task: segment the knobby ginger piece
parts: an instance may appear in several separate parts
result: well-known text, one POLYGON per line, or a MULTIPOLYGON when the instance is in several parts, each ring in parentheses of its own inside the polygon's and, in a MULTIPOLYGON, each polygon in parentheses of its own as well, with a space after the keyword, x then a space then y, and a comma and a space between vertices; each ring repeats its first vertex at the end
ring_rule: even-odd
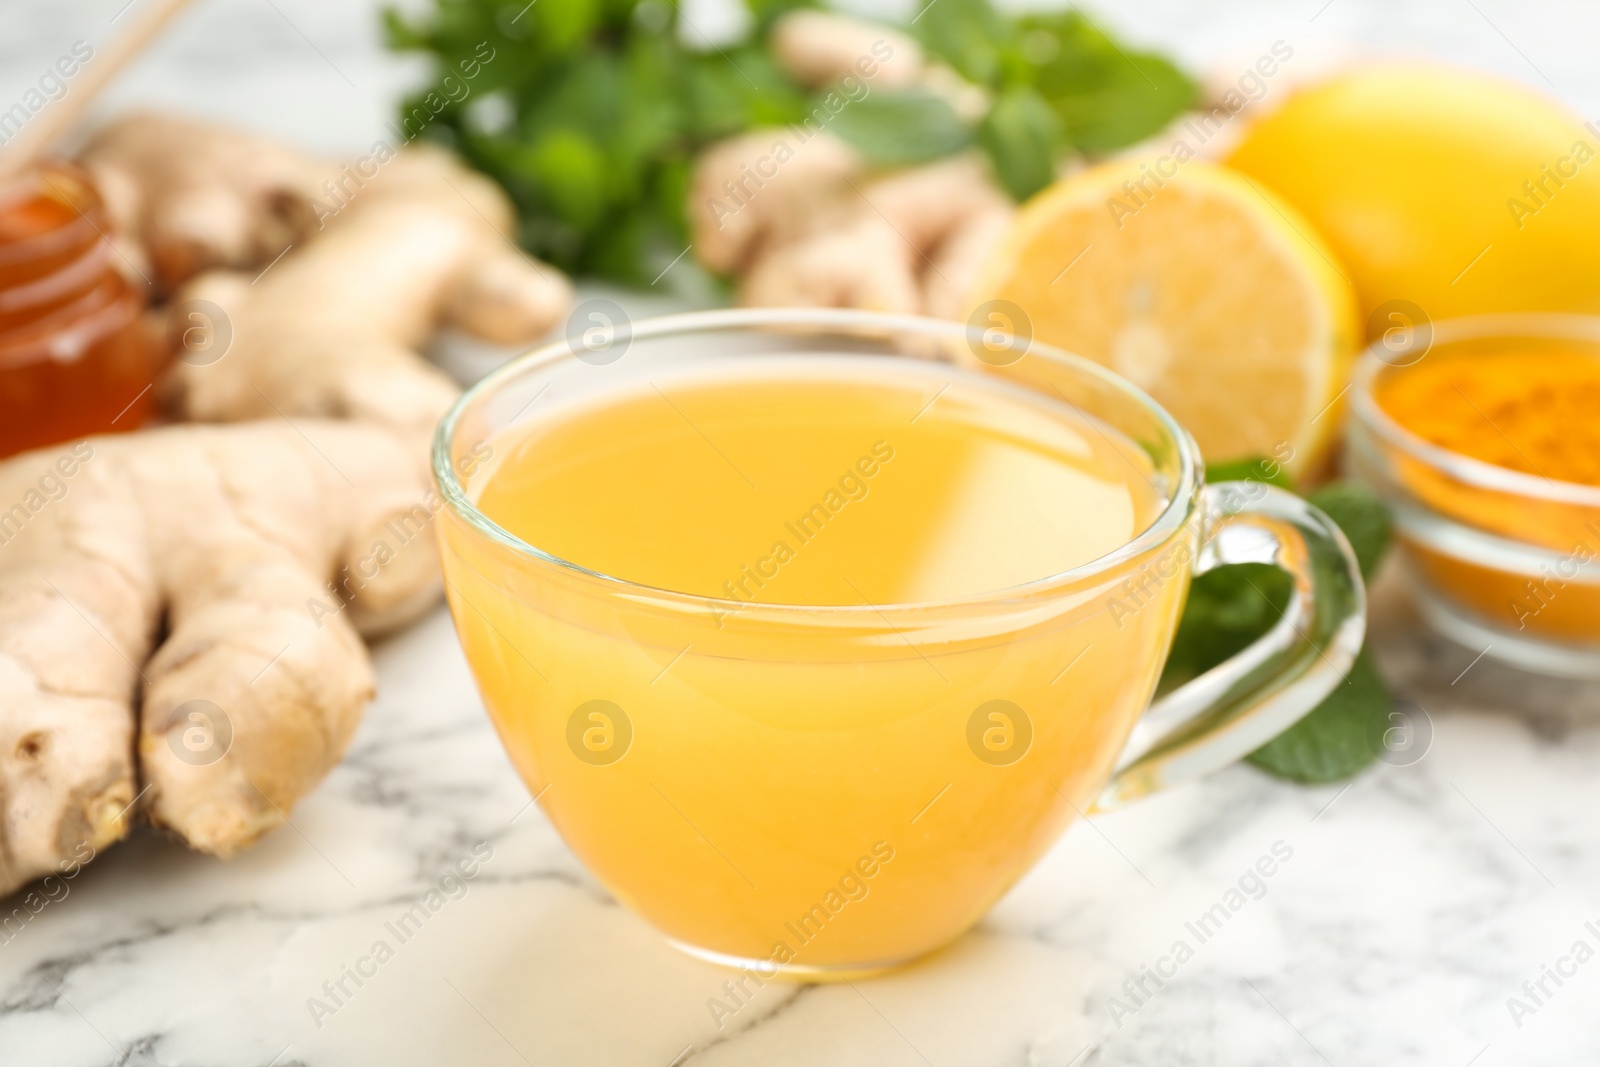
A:
POLYGON ((1011 220, 1014 208, 979 155, 962 155, 870 178, 857 157, 823 130, 785 161, 777 163, 770 145, 795 141, 795 130, 757 131, 710 147, 697 161, 689 207, 695 247, 708 267, 736 275, 740 303, 755 306, 841 307, 892 313, 960 315, 982 261, 1011 220))
POLYGON ((1015 207, 1008 201, 979 209, 951 227, 932 252, 923 277, 922 312, 937 318, 958 319, 967 314, 972 301, 983 299, 975 290, 983 265, 1012 223, 1015 213, 1015 207))
POLYGON ((818 88, 852 77, 868 81, 876 89, 903 89, 915 83, 925 70, 921 46, 912 38, 892 28, 845 15, 811 9, 798 9, 778 19, 768 38, 776 63, 804 86, 818 88))
POLYGON ((745 268, 763 246, 810 230, 813 219, 837 203, 839 187, 864 175, 867 166, 858 153, 829 131, 795 127, 757 129, 710 145, 695 162, 687 211, 696 255, 707 268, 719 273, 738 272, 745 268))
POLYGON ((339 759, 373 690, 373 674, 359 633, 395 625, 433 603, 440 583, 426 522, 438 504, 402 437, 375 425, 279 420, 228 427, 183 426, 98 438, 16 456, 0 463, 0 701, 0 894, 86 859, 126 833, 135 806, 202 852, 228 856, 275 827, 339 759))
POLYGON ((799 83, 814 90, 839 85, 853 96, 864 87, 866 92, 917 89, 945 98, 963 120, 977 124, 987 113, 991 101, 989 91, 964 79, 947 64, 930 61, 914 38, 880 23, 811 8, 799 8, 779 18, 768 35, 775 63, 799 83))
POLYGON ((116 234, 133 243, 132 257, 146 261, 159 292, 168 293, 199 272, 216 268, 259 269, 292 245, 303 241, 316 229, 315 203, 332 169, 327 165, 272 139, 229 127, 191 119, 153 113, 133 113, 114 120, 93 137, 77 158, 95 180, 116 234))
POLYGON ((510 242, 515 223, 511 205, 496 185, 439 150, 413 146, 372 164, 373 174, 334 210, 321 213, 322 230, 258 276, 221 271, 202 275, 177 295, 179 311, 215 319, 207 336, 226 351, 181 352, 164 386, 169 407, 186 420, 213 422, 306 415, 373 421, 402 433, 417 457, 425 457, 434 426, 459 393, 455 384, 416 351, 444 324, 499 344, 532 342, 561 320, 572 302, 572 284, 560 273, 527 257, 510 242))
MULTIPOLYGON (((688 210, 697 257, 711 270, 736 276, 739 302, 749 305, 842 307, 891 313, 960 315, 983 260, 1010 221, 1014 207, 979 156, 968 154, 885 175, 869 175, 866 160, 827 130, 824 119, 814 117, 794 128, 753 131, 709 147, 696 161, 688 210)), ((801 84, 814 88, 837 84, 848 88, 851 103, 875 91, 917 88, 946 98, 960 115, 974 122, 988 111, 987 94, 942 64, 929 63, 915 40, 890 28, 839 13, 800 8, 777 19, 769 38, 776 63, 801 84)))

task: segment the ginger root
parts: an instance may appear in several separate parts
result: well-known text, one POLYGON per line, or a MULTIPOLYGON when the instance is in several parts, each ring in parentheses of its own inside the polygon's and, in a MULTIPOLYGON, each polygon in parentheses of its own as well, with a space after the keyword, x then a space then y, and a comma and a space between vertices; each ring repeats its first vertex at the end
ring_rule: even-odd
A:
MULTIPOLYGON (((751 131, 708 147, 697 159, 691 181, 688 212, 697 258, 711 271, 735 275, 739 302, 749 305, 840 307, 952 317, 961 315, 984 258, 1009 223, 1015 207, 977 154, 952 157, 896 173, 874 174, 860 154, 832 134, 814 115, 798 127, 751 131)), ((871 91, 912 87, 944 96, 959 114, 972 118, 987 112, 987 95, 945 65, 929 62, 915 40, 896 30, 837 13, 800 8, 777 19, 769 36, 774 58, 787 73, 811 89, 854 80, 871 91)))
POLYGON ((756 257, 762 246, 794 237, 811 225, 802 221, 815 218, 837 202, 839 187, 864 175, 867 166, 859 154, 827 130, 808 134, 800 130, 760 129, 710 145, 698 158, 692 174, 689 209, 695 254, 704 266, 719 273, 743 272, 756 257))
POLYGON ((315 202, 330 168, 308 156, 268 138, 219 125, 155 113, 135 113, 120 118, 99 131, 79 154, 79 161, 95 179, 115 232, 134 244, 124 252, 149 267, 158 292, 168 294, 192 276, 212 268, 260 269, 291 245, 301 242, 316 230, 315 202))
POLYGON ((696 163, 689 210, 697 253, 707 268, 737 276, 739 302, 749 305, 846 307, 887 312, 958 316, 984 257, 1010 221, 1014 207, 977 155, 963 155, 873 178, 860 157, 824 130, 801 140, 801 130, 760 130, 709 148, 696 163))
POLYGON ((205 270, 182 287, 173 308, 179 357, 161 386, 175 414, 191 420, 253 424, 172 427, 27 453, 0 463, 0 896, 50 872, 71 870, 126 833, 135 811, 204 852, 227 857, 274 828, 339 759, 375 687, 362 638, 409 622, 438 600, 440 580, 428 525, 439 506, 425 464, 433 427, 459 390, 416 351, 442 323, 502 344, 535 340, 565 315, 573 293, 566 279, 511 245, 512 207, 495 185, 435 150, 410 148, 369 160, 331 207, 313 198, 324 169, 234 132, 145 115, 111 127, 85 153, 121 219, 147 245, 165 283, 218 264, 251 271, 205 270))
POLYGON ((523 255, 508 239, 514 221, 510 203, 495 185, 438 150, 415 146, 376 163, 377 170, 337 210, 322 213, 322 231, 258 276, 219 271, 201 275, 177 294, 177 309, 205 320, 207 344, 195 352, 181 352, 163 388, 169 407, 183 419, 212 422, 301 415, 366 420, 390 427, 406 437, 416 456, 425 456, 434 425, 459 393, 455 383, 416 352, 443 323, 500 344, 531 342, 560 321, 572 302, 572 286, 560 273, 523 255), (220 358, 211 346, 227 345, 220 358))
POLYGON ((572 286, 560 273, 521 254, 510 241, 515 219, 509 200, 489 181, 435 149, 382 147, 356 164, 339 167, 252 134, 176 116, 136 114, 112 122, 92 139, 79 158, 96 180, 121 238, 132 238, 155 273, 158 291, 173 292, 178 362, 162 387, 169 407, 178 418, 213 422, 296 414, 359 418, 394 426, 424 448, 433 424, 458 394, 454 384, 415 353, 443 323, 497 344, 533 342, 560 320, 572 302, 572 286))
POLYGON ((865 56, 878 60, 871 82, 876 88, 897 89, 914 85, 925 72, 923 51, 916 40, 895 29, 832 12, 801 8, 788 13, 776 21, 768 37, 774 61, 801 84, 811 88, 821 87, 861 73, 859 64, 865 56))
POLYGON ((439 579, 425 524, 437 503, 401 437, 374 425, 276 421, 228 427, 171 427, 26 453, 0 463, 0 596, 0 894, 89 857, 126 833, 136 799, 150 818, 202 851, 226 857, 277 825, 339 759, 374 688, 371 667, 359 635, 414 615, 437 597, 439 579), (328 582, 345 570, 359 577, 331 596, 328 582))
POLYGON ((183 286, 174 309, 181 348, 163 387, 177 415, 205 421, 267 420, 246 425, 173 427, 24 454, 0 463, 0 557, 0 893, 81 862, 126 833, 135 809, 201 851, 226 857, 274 828, 339 759, 374 688, 362 638, 411 621, 437 600, 440 581, 427 527, 438 506, 423 460, 435 422, 457 395, 456 385, 415 351, 444 322, 504 344, 535 339, 565 314, 572 288, 563 276, 528 260, 507 241, 512 209, 497 188, 439 152, 412 148, 385 156, 331 207, 314 199, 325 169, 245 135, 147 115, 112 126, 84 154, 120 220, 145 243, 166 284, 209 266, 251 267, 250 274, 210 269, 183 286))

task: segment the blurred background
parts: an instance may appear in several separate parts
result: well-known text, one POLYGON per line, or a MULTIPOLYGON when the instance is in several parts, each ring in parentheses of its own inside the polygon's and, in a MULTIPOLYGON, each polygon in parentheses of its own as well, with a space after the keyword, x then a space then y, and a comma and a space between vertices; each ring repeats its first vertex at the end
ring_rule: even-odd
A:
MULTIPOLYGON (((107 112, 145 104, 249 125, 321 151, 337 152, 366 147, 391 119, 400 96, 426 82, 428 65, 421 56, 386 53, 379 13, 386 5, 417 13, 432 5, 354 0, 200 0, 128 71, 101 104, 107 112)), ((1298 0, 1269 4, 1246 0, 1092 0, 1075 5, 1132 44, 1164 51, 1198 76, 1229 65, 1235 57, 1253 58, 1275 39, 1331 57, 1353 48, 1377 55, 1430 56, 1498 72, 1554 93, 1590 117, 1600 115, 1600 71, 1594 62, 1594 42, 1600 39, 1600 5, 1580 0, 1298 0)), ((69 5, 30 0, 12 0, 0 42, 0 100, 16 99, 63 47, 80 38, 94 45, 110 38, 127 0, 85 0, 69 5)), ((741 15, 732 0, 693 0, 683 5, 694 25, 712 39, 735 32, 741 15)), ((843 5, 845 9, 905 18, 916 5, 878 1, 843 5)), ((1046 3, 1034 5, 1001 4, 1006 9, 1067 7, 1046 3)))

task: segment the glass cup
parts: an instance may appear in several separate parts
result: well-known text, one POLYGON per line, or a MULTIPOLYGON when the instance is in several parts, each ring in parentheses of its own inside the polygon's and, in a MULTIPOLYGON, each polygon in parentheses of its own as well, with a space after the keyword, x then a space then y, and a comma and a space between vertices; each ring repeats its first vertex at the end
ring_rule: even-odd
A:
POLYGON ((1358 568, 1338 528, 1299 498, 1255 482, 1206 487, 1195 442, 1143 392, 1097 365, 1013 336, 933 320, 828 310, 745 309, 674 316, 629 326, 613 305, 564 340, 506 364, 465 394, 439 427, 432 460, 444 504, 437 523, 451 614, 488 709, 510 757, 550 820, 587 867, 615 895, 692 955, 767 977, 842 978, 899 966, 965 932, 1085 810, 1111 807, 1234 762, 1312 709, 1345 675, 1364 638, 1365 604, 1358 568), (697 364, 823 353, 932 361, 939 375, 998 374, 1137 444, 1164 505, 1151 525, 1121 548, 1084 566, 990 594, 928 604, 798 606, 722 600, 649 587, 594 572, 517 539, 474 508, 502 434, 529 426, 563 404, 697 364), (1296 589, 1283 621, 1253 646, 1148 708, 1193 574, 1244 561, 1274 563, 1290 573, 1296 589))

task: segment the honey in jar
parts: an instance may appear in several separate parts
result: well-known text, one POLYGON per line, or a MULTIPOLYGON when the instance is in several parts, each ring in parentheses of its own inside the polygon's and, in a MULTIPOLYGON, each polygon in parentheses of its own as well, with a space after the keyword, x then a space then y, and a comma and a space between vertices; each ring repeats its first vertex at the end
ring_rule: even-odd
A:
POLYGON ((126 266, 112 243, 103 205, 87 174, 68 163, 48 163, 0 181, 0 456, 95 433, 134 430, 155 410, 154 383, 166 357, 166 347, 144 319, 146 295, 133 266, 126 266), (131 283, 122 270, 136 273, 131 283))

